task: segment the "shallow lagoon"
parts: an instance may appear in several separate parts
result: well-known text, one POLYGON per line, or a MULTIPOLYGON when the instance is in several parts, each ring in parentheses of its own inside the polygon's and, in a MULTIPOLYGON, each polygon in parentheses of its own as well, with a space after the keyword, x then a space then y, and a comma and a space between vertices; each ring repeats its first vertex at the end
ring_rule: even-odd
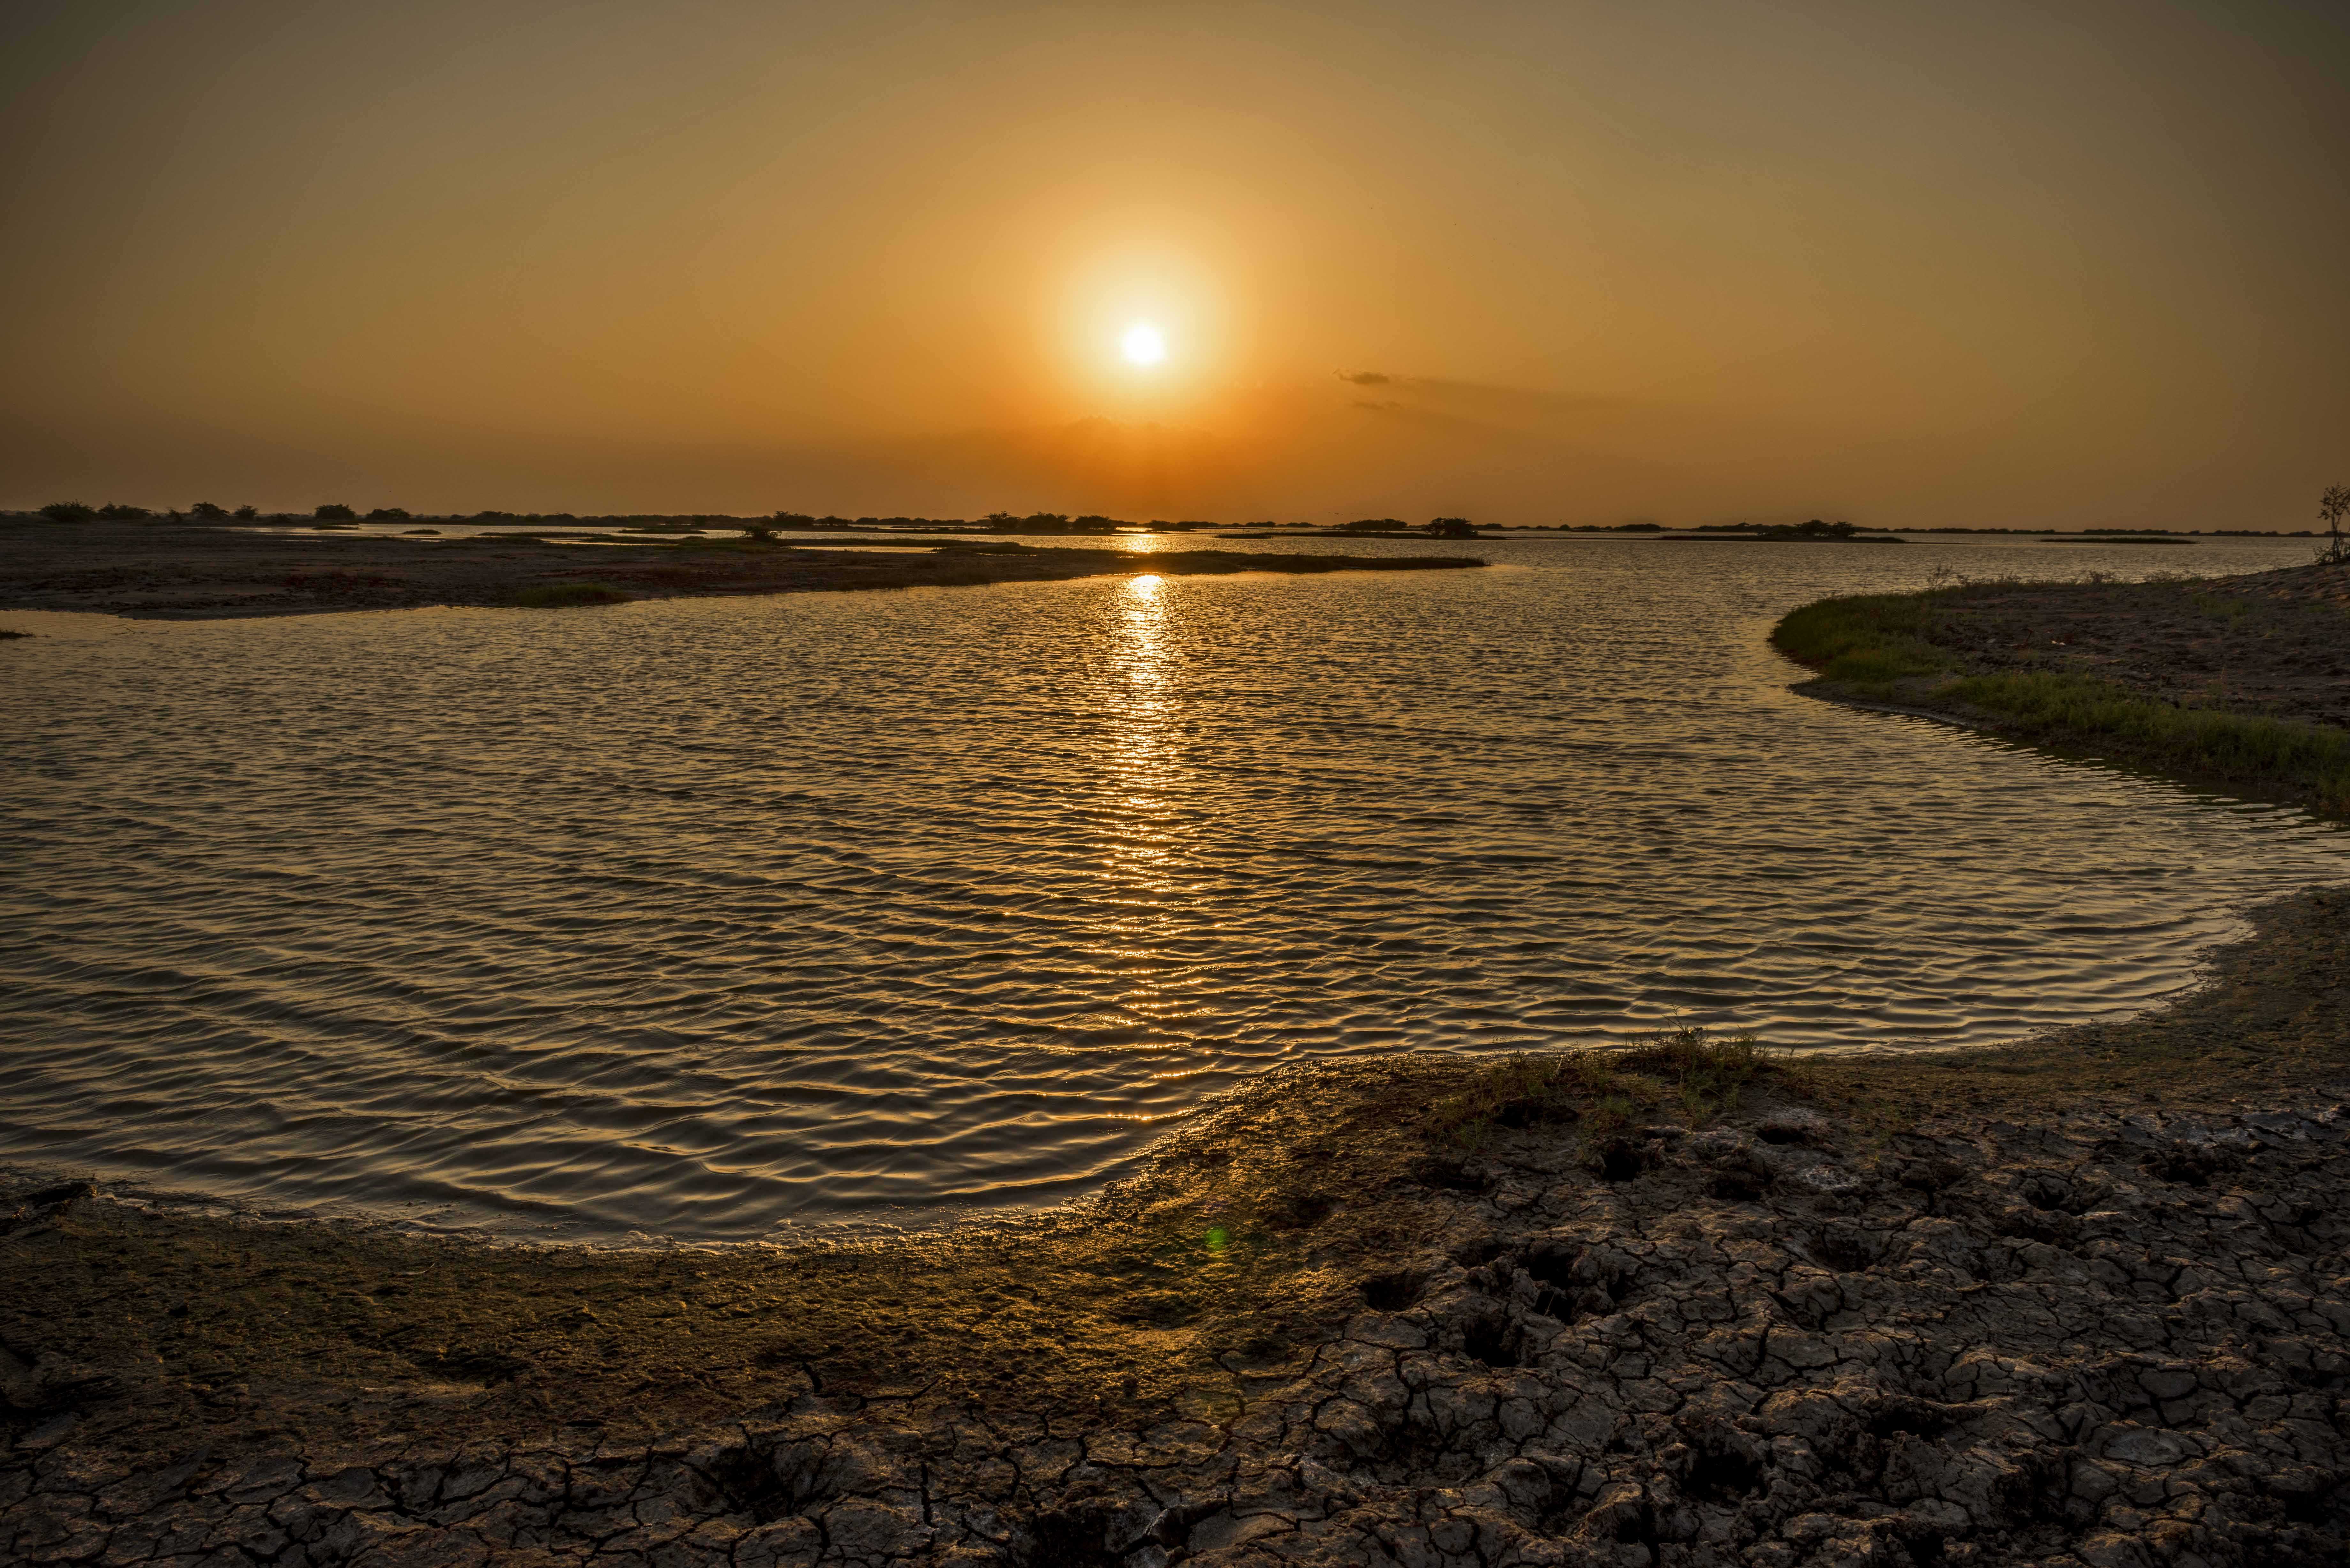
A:
MULTIPOLYGON (((1752 1030, 1775 1045, 1893 1050, 1974 1043, 2143 1008, 2178 992, 2247 901, 2350 872, 2343 835, 2286 809, 2226 801, 1917 721, 1852 712, 1794 697, 1762 634, 1784 608, 1827 592, 1917 587, 1938 563, 1974 574, 2254 570, 2306 559, 2307 541, 2214 542, 2159 550, 1943 539, 1877 546, 1489 539, 1485 573, 1153 579, 656 603, 566 612, 460 610, 166 625, 0 618, 51 635, 9 643, 0 816, 13 847, 0 948, 0 1161, 137 1179, 285 1209, 339 1208, 581 1238, 751 1239, 833 1219, 907 1220, 1072 1195, 1112 1175, 1170 1120, 1243 1075, 1300 1055, 1404 1049, 1483 1051, 1620 1039, 1680 1021, 1752 1030)), ((1357 540, 1329 547, 1387 555, 1427 546, 1357 540)))

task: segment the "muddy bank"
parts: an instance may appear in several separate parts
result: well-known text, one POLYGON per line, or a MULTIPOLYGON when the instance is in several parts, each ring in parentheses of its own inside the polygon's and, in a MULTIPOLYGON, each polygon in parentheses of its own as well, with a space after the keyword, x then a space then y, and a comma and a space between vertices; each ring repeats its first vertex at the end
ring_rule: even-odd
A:
POLYGON ((1284 1072, 1253 1085, 1162 1147, 1149 1171, 1091 1206, 1019 1225, 868 1245, 623 1256, 501 1250, 333 1225, 180 1216, 71 1190, 17 1196, 0 1257, 7 1454, 0 1465, 0 1560, 27 1563, 731 1563, 1659 1564, 2324 1563, 2350 1549, 2350 897, 2321 891, 2269 909, 2204 992, 2149 1019, 1925 1062, 1841 1059, 1764 1074, 1717 1125, 1676 1123, 1673 1100, 1500 1117, 1464 1145, 1438 1140, 1430 1109, 1489 1067, 1417 1056, 1284 1072))
POLYGON ((2325 813, 2350 814, 2350 566, 2314 565, 2242 576, 2130 582, 1968 582, 1907 595, 1872 595, 1820 601, 1789 613, 1773 632, 1773 646, 1820 674, 1797 689, 1829 699, 1942 716, 2022 740, 2141 765, 2189 780, 2294 802, 2325 813))
POLYGON ((437 606, 494 607, 561 600, 585 588, 592 599, 834 591, 1056 580, 1146 571, 1159 575, 1440 569, 1482 566, 1472 557, 1263 555, 1200 549, 1139 554, 1113 548, 1036 547, 984 539, 953 540, 941 550, 860 550, 732 539, 654 539, 615 545, 566 543, 525 535, 456 538, 390 537, 327 531, 292 535, 151 522, 56 524, 41 521, 0 523, 0 609, 84 611, 157 618, 205 618, 437 606))

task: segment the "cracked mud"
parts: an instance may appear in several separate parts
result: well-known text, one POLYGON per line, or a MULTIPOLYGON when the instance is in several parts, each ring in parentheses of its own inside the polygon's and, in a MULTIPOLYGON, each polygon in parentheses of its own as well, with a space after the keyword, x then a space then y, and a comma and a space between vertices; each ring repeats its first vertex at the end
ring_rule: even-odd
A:
POLYGON ((1832 1062, 1775 1076, 1745 1112, 1713 1127, 1643 1126, 1607 1160, 1586 1153, 1571 1122, 1511 1130, 1474 1155, 1429 1147, 1413 1115, 1472 1066, 1410 1058, 1277 1074, 1170 1141, 1149 1173, 1087 1208, 987 1232, 775 1251, 600 1255, 467 1246, 331 1225, 184 1214, 69 1186, 18 1194, 1 1253, 9 1450, 0 1467, 0 1560, 27 1563, 635 1563, 1307 1564, 2204 1564, 2339 1563, 2350 1550, 2350 1112, 2341 1106, 2350 898, 2316 893, 2273 909, 2207 992, 2163 1015, 1936 1063, 1832 1062))

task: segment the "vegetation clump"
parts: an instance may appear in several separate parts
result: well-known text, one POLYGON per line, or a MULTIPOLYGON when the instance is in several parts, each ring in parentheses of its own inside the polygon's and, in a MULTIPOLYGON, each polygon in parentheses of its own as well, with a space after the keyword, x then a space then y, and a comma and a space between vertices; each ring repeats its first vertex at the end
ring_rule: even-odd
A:
POLYGON ((1513 1054, 1472 1073, 1454 1092, 1436 1101, 1426 1115, 1425 1130, 1433 1144, 1467 1151, 1486 1147, 1505 1132, 1561 1121, 1579 1121, 1586 1145, 1596 1154, 1627 1136, 1638 1116, 1665 1109, 1695 1127, 1737 1111, 1750 1085, 1767 1066, 1766 1057, 1752 1035, 1717 1040, 1698 1025, 1663 1033, 1643 1046, 1627 1049, 1513 1054))

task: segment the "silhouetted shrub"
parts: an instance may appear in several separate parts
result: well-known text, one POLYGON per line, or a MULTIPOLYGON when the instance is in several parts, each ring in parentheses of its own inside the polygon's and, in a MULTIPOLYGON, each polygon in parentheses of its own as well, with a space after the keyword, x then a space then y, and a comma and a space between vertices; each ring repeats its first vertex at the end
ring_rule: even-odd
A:
POLYGON ((207 520, 224 519, 229 516, 229 511, 216 504, 206 501, 201 501, 191 505, 190 514, 195 517, 207 520))
POLYGON ((1451 538, 1473 538, 1479 536, 1475 528, 1467 519, 1459 517, 1439 517, 1431 520, 1424 530, 1432 536, 1451 538))
POLYGON ((778 511, 773 514, 771 521, 778 528, 813 528, 818 525, 818 520, 811 514, 778 511))
POLYGON ((315 519, 322 521, 356 521, 357 514, 350 506, 339 504, 325 504, 316 506, 313 515, 315 519))
POLYGON ((391 507, 372 509, 367 515, 368 521, 401 521, 410 520, 411 514, 404 508, 391 507))
POLYGON ((250 521, 258 518, 257 509, 250 504, 238 506, 232 514, 234 519, 250 521))
POLYGON ((99 508, 96 514, 99 518, 109 520, 140 520, 150 518, 155 515, 151 509, 125 504, 109 504, 99 508))
POLYGON ((764 543, 773 541, 777 526, 770 520, 749 520, 736 525, 748 540, 764 543))
POLYGON ((97 509, 80 502, 60 502, 47 504, 40 508, 40 514, 53 521, 68 523, 92 520, 99 515, 97 509))

